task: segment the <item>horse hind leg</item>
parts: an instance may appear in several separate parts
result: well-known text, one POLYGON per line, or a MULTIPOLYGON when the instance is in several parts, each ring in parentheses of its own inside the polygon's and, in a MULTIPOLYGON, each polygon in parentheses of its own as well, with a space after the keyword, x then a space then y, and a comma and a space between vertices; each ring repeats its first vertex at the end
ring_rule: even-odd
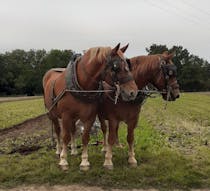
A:
POLYGON ((120 143, 119 138, 118 132, 119 128, 119 125, 116 129, 116 144, 115 142, 116 146, 116 147, 121 148, 123 148, 124 147, 122 143, 120 143))
POLYGON ((128 162, 131 167, 136 167, 137 165, 137 161, 135 157, 134 146, 134 130, 136 126, 136 122, 133 122, 129 124, 128 127, 127 141, 129 146, 128 151, 128 162))
POLYGON ((77 155, 78 154, 76 142, 76 128, 75 123, 71 124, 73 125, 71 132, 71 153, 72 157, 73 155, 77 155))
POLYGON ((85 122, 84 125, 84 130, 82 138, 83 147, 82 156, 81 155, 82 160, 80 164, 80 170, 85 171, 89 170, 90 166, 90 164, 88 160, 88 149, 89 135, 91 128, 94 122, 95 118, 92 118, 94 119, 85 122))
POLYGON ((56 154, 59 155, 60 155, 61 151, 60 134, 61 130, 61 129, 58 118, 54 118, 53 120, 52 118, 52 123, 53 121, 56 137, 56 154))
POLYGON ((70 130, 72 126, 72 120, 70 119, 68 114, 64 114, 62 117, 62 138, 63 144, 62 142, 63 147, 62 145, 62 150, 60 156, 60 160, 59 164, 63 170, 68 170, 67 153, 67 149, 68 149, 67 147, 69 142, 71 138, 70 134, 70 130))

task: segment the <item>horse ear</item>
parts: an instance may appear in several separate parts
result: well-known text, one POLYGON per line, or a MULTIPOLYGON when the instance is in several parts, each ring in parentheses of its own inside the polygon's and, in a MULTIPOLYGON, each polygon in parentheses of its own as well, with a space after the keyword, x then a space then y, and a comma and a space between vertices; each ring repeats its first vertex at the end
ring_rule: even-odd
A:
POLYGON ((129 42, 128 44, 120 49, 124 54, 127 49, 129 45, 129 42))
POLYGON ((167 60, 171 60, 174 56, 175 52, 173 52, 169 54, 169 53, 170 52, 166 51, 164 52, 163 53, 164 59, 167 60))
POLYGON ((168 54, 168 51, 164 51, 162 54, 165 56, 169 55, 168 54))
POLYGON ((132 71, 132 66, 130 60, 131 59, 126 58, 126 61, 129 67, 129 70, 132 71))
POLYGON ((174 57, 175 53, 176 52, 171 52, 173 53, 168 54, 167 59, 170 60, 174 57))
POLYGON ((120 46, 120 43, 118 43, 116 47, 112 49, 111 54, 112 55, 116 55, 118 50, 119 50, 120 46))
POLYGON ((98 48, 96 53, 96 57, 99 53, 100 51, 100 48, 98 48))

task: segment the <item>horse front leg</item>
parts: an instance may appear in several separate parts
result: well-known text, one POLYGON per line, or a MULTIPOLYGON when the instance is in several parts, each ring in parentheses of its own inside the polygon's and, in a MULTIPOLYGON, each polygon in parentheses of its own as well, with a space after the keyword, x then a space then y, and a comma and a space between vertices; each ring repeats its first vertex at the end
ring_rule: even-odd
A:
POLYGON ((127 137, 128 147, 129 145, 128 150, 128 162, 131 167, 136 167, 137 165, 137 161, 135 157, 134 146, 134 130, 136 126, 137 122, 137 120, 135 120, 133 121, 128 123, 128 132, 127 137))
POLYGON ((68 114, 64 114, 62 117, 62 139, 63 143, 62 150, 60 156, 60 160, 59 164, 63 170, 68 170, 67 153, 67 147, 70 140, 71 139, 70 134, 70 130, 72 127, 72 120, 70 119, 68 114))
POLYGON ((119 123, 117 120, 109 120, 109 130, 108 141, 107 150, 105 156, 105 161, 103 165, 105 168, 109 169, 113 169, 112 154, 112 148, 114 144, 116 141, 116 128, 118 127, 119 123))
POLYGON ((82 156, 81 155, 82 160, 80 164, 80 170, 85 171, 89 170, 90 166, 90 164, 88 160, 88 148, 89 136, 91 128, 94 122, 95 118, 92 120, 86 121, 84 124, 84 130, 82 138, 83 147, 82 156))

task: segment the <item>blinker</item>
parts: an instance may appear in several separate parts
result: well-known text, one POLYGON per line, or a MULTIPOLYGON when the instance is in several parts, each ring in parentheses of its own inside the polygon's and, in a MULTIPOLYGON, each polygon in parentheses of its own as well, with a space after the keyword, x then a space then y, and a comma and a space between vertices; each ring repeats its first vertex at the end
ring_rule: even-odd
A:
POLYGON ((171 77, 176 77, 177 73, 177 67, 175 65, 169 64, 164 64, 166 65, 161 65, 161 66, 163 70, 165 75, 167 75, 171 77))

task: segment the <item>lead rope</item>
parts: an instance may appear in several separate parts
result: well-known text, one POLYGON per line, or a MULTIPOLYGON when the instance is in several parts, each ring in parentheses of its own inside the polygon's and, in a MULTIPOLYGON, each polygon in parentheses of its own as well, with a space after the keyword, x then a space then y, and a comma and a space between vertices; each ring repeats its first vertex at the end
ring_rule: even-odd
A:
POLYGON ((168 88, 166 89, 168 89, 167 93, 167 97, 164 108, 166 111, 166 109, 170 96, 171 87, 169 85, 168 88))
POLYGON ((115 97, 114 103, 117 104, 118 99, 120 94, 120 88, 119 84, 116 83, 115 86, 116 86, 115 97))

